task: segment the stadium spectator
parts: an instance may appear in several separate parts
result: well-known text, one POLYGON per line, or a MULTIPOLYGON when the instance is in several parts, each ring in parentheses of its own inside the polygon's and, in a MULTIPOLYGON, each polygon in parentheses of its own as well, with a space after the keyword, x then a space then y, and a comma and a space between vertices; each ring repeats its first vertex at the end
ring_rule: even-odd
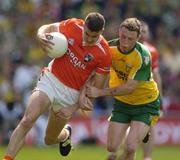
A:
POLYGON ((23 115, 24 111, 24 107, 22 105, 21 98, 20 94, 16 92, 16 94, 11 90, 9 90, 2 98, 2 100, 0 102, 0 116, 2 121, 1 125, 0 129, 1 128, 2 133, 3 144, 7 144, 9 140, 10 136, 17 125, 21 119, 23 115))
POLYGON ((112 113, 109 124, 108 133, 107 148, 109 152, 115 153, 120 145, 123 143, 123 139, 126 138, 124 143, 123 152, 121 156, 120 154, 120 159, 124 159, 134 160, 136 150, 138 146, 142 141, 152 125, 158 120, 160 105, 160 98, 158 89, 156 84, 152 77, 151 68, 151 58, 149 50, 142 44, 138 42, 140 37, 141 29, 141 22, 136 18, 127 18, 120 24, 119 31, 119 39, 113 40, 114 44, 110 49, 112 57, 112 65, 111 69, 110 76, 109 88, 101 89, 88 85, 86 92, 88 96, 94 98, 104 96, 113 96, 115 100, 112 113), (128 128, 130 128, 129 132, 126 134, 128 128))
POLYGON ((67 53, 63 57, 54 59, 49 63, 48 67, 43 69, 38 82, 30 97, 28 105, 24 115, 22 119, 12 134, 8 145, 6 154, 3 160, 13 160, 22 146, 26 135, 32 127, 39 116, 47 110, 49 109, 49 121, 46 129, 45 142, 48 145, 59 143, 59 149, 62 156, 67 156, 71 149, 71 143, 70 139, 71 135, 71 127, 65 125, 71 117, 74 112, 80 107, 86 110, 91 110, 92 104, 83 92, 84 88, 83 87, 85 83, 93 78, 95 87, 102 88, 110 69, 111 61, 108 44, 102 35, 105 24, 105 20, 103 16, 96 12, 88 14, 85 20, 73 18, 62 21, 41 26, 38 30, 37 38, 44 52, 47 54, 49 48, 51 48, 52 43, 45 38, 51 32, 60 32, 64 34, 70 42, 69 41, 67 53), (79 93, 82 89, 82 94, 79 93), (91 76, 93 72, 93 77, 91 76))

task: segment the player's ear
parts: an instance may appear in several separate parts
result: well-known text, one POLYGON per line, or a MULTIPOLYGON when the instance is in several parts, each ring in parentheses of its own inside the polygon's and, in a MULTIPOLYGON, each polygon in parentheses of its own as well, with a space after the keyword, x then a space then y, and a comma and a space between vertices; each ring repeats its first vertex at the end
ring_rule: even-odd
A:
POLYGON ((142 34, 141 33, 137 35, 137 41, 139 41, 142 34))

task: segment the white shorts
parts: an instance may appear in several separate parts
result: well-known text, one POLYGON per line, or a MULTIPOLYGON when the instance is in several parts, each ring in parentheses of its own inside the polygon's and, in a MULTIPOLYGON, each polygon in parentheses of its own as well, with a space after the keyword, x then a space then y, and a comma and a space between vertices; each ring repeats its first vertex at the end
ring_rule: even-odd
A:
POLYGON ((37 87, 36 85, 35 90, 39 90, 45 93, 46 93, 50 100, 52 104, 53 110, 57 110, 61 107, 67 107, 71 105, 76 103, 78 101, 79 95, 80 94, 78 90, 73 89, 69 87, 68 87, 58 80, 51 72, 47 71, 45 71, 41 76, 39 81, 37 83, 37 87))

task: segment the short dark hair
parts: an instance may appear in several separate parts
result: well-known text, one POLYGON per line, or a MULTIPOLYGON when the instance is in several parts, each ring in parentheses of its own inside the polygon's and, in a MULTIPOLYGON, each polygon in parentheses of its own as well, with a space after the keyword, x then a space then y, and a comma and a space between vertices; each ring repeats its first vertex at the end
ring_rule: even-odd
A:
POLYGON ((128 18, 126 19, 120 24, 120 28, 124 27, 131 31, 133 31, 137 32, 138 37, 139 36, 141 32, 141 24, 140 20, 139 20, 136 18, 128 18))
POLYGON ((104 27, 105 25, 105 21, 104 16, 97 12, 92 12, 88 14, 85 19, 85 24, 89 30, 93 32, 97 32, 101 31, 104 27))

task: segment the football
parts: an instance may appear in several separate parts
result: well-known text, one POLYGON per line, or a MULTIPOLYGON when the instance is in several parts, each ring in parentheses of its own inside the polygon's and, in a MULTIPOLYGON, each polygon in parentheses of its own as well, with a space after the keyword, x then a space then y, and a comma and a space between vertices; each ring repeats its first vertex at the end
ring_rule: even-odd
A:
POLYGON ((63 56, 66 52, 68 47, 68 43, 67 39, 64 34, 57 32, 51 32, 50 34, 46 35, 46 39, 54 43, 55 44, 51 46, 52 48, 53 49, 49 49, 48 54, 49 57, 52 58, 58 58, 63 56))

